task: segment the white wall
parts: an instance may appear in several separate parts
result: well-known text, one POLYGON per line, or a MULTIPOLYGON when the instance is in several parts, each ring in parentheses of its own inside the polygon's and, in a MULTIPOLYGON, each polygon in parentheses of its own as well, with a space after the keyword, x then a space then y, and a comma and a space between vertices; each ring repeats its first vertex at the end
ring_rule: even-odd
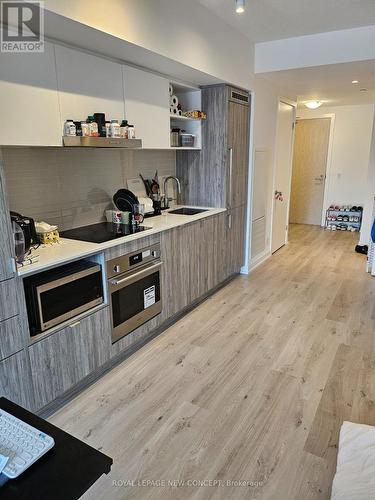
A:
POLYGON ((367 26, 358 28, 335 31, 266 42, 255 44, 255 72, 258 73, 323 65, 375 59, 375 26, 367 26))
POLYGON ((46 0, 44 4, 46 9, 59 15, 113 36, 158 54, 162 55, 220 79, 251 89, 253 74, 254 48, 249 40, 207 9, 194 1, 176 0, 112 0, 108 1, 96 0, 46 0))
POLYGON ((375 116, 374 121, 372 133, 372 139, 368 171, 366 184, 365 189, 364 211, 360 236, 360 245, 368 245, 370 240, 371 230, 373 219, 372 215, 373 211, 375 191, 375 116))
POLYGON ((317 110, 299 109, 296 117, 305 118, 321 117, 327 114, 335 114, 333 135, 331 164, 328 168, 326 185, 327 193, 327 203, 350 204, 364 206, 366 198, 366 190, 374 114, 374 105, 356 105, 352 106, 323 107, 317 110))
POLYGON ((264 247, 262 251, 259 241, 255 242, 260 230, 253 223, 252 234, 252 248, 250 266, 251 269, 270 254, 271 215, 272 213, 272 189, 275 152, 276 130, 278 106, 278 91, 267 82, 256 76, 254 83, 254 140, 253 146, 254 154, 258 151, 266 151, 268 159, 267 162, 268 166, 263 173, 263 178, 259 180, 258 185, 253 185, 253 190, 266 186, 266 206, 264 222, 265 226, 264 239, 264 247), (254 253, 253 248, 256 246, 258 250, 254 253))

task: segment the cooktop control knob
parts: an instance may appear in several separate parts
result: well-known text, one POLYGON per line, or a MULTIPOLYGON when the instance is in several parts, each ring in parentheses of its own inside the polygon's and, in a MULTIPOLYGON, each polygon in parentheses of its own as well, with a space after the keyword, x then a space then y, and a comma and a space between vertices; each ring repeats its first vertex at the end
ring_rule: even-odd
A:
POLYGON ((114 272, 116 273, 120 273, 121 271, 121 269, 119 265, 115 265, 113 269, 114 272))

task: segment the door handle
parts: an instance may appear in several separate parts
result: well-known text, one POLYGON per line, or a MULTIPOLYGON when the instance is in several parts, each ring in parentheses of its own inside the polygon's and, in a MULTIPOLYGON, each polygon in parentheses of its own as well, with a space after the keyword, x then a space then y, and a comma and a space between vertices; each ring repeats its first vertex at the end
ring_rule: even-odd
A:
POLYGON ((227 207, 231 207, 232 205, 232 184, 233 164, 233 149, 231 146, 229 149, 228 147, 229 153, 229 190, 227 203, 227 207))
POLYGON ((317 181, 323 181, 324 179, 324 174, 320 174, 320 175, 319 177, 315 177, 314 180, 317 181))
POLYGON ((274 196, 275 194, 275 200, 277 201, 281 201, 282 203, 283 199, 283 193, 281 191, 275 190, 274 196))

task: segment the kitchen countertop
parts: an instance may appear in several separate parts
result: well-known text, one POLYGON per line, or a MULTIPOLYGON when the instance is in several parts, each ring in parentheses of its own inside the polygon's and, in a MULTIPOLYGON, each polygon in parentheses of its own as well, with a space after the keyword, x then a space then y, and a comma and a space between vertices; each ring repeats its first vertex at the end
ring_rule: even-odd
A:
MULTIPOLYGON (((162 215, 144 219, 143 225, 152 228, 148 230, 101 243, 94 243, 61 238, 59 243, 47 245, 40 245, 37 249, 32 251, 31 257, 38 256, 38 261, 18 268, 17 273, 20 276, 26 276, 59 265, 81 258, 101 252, 106 249, 139 239, 164 231, 212 216, 226 211, 226 208, 192 207, 189 208, 197 208, 206 209, 207 211, 191 216, 170 214, 166 210, 162 215)), ((182 206, 173 206, 170 210, 182 207, 182 206)))

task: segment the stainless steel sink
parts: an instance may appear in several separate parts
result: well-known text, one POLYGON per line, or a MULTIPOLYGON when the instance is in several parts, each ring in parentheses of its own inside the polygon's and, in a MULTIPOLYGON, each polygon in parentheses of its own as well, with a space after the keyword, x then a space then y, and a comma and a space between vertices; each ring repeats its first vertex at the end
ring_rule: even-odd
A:
POLYGON ((183 208, 176 209, 169 212, 168 211, 169 214, 186 215, 194 215, 207 211, 207 209, 201 209, 185 207, 181 207, 183 208))

